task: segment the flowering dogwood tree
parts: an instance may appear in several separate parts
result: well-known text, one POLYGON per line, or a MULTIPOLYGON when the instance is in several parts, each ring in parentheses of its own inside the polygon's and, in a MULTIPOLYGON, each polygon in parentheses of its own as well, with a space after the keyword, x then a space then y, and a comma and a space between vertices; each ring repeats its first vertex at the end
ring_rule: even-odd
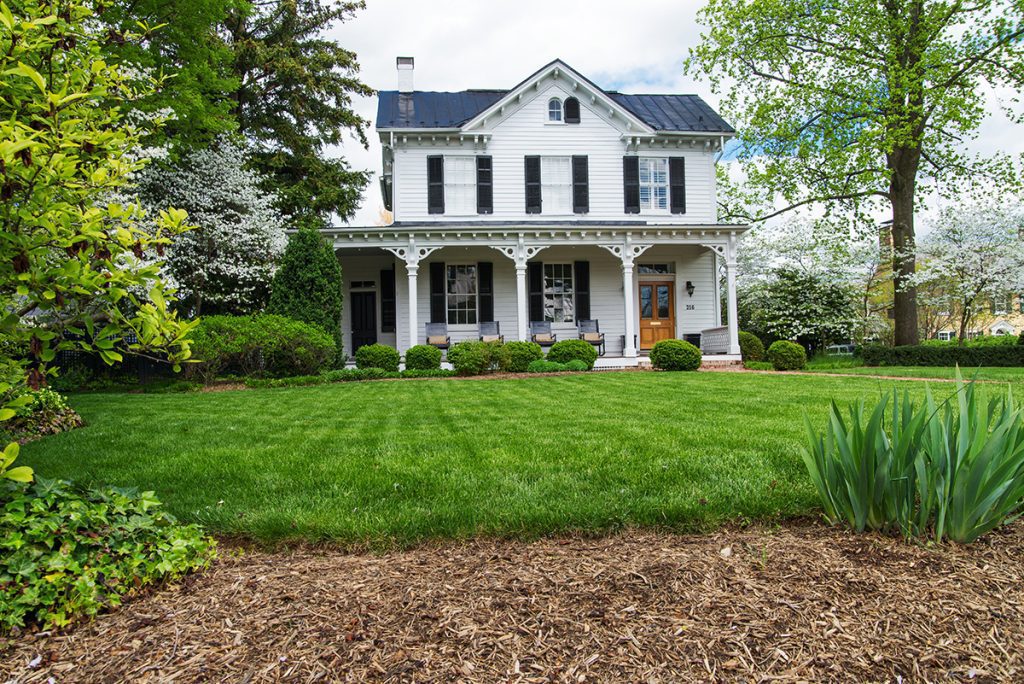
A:
POLYGON ((182 309, 194 315, 217 313, 246 314, 263 309, 267 303, 275 268, 286 244, 285 222, 276 206, 275 196, 259 188, 262 182, 259 173, 247 167, 247 153, 239 142, 223 139, 213 146, 189 152, 179 160, 150 166, 137 178, 137 189, 143 202, 153 211, 172 206, 185 208, 195 229, 177 236, 169 249, 165 270, 179 289, 177 295, 182 309))
POLYGON ((914 283, 920 292, 927 293, 927 302, 930 306, 953 313, 957 318, 959 342, 964 344, 971 319, 978 313, 981 305, 1011 292, 1024 292, 1024 214, 1019 207, 975 206, 949 208, 941 213, 932 230, 918 246, 925 261, 914 276, 914 283))

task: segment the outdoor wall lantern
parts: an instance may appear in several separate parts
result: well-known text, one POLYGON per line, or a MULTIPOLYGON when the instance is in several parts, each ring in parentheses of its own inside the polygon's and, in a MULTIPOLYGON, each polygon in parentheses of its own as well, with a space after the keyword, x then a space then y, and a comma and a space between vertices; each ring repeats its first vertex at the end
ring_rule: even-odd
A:
POLYGON ((692 281, 686 281, 685 288, 687 293, 691 298, 693 295, 695 290, 695 286, 693 285, 692 281))

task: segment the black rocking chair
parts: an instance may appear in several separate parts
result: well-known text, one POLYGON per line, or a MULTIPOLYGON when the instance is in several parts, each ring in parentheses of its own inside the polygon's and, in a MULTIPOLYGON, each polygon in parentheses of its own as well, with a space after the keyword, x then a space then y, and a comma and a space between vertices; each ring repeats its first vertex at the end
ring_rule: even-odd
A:
POLYGON ((493 342, 504 343, 504 338, 500 331, 500 323, 496 321, 479 322, 479 340, 485 342, 493 342))
POLYGON ((442 350, 447 350, 450 346, 450 338, 447 331, 447 323, 426 323, 426 344, 442 350))
POLYGON ((596 348, 599 356, 605 356, 605 341, 604 334, 599 331, 599 324, 597 319, 589 319, 587 320, 579 320, 578 325, 579 339, 586 341, 596 348))
POLYGON ((546 321, 530 321, 530 329, 531 341, 535 342, 543 348, 552 346, 557 340, 557 336, 552 331, 550 322, 546 321))

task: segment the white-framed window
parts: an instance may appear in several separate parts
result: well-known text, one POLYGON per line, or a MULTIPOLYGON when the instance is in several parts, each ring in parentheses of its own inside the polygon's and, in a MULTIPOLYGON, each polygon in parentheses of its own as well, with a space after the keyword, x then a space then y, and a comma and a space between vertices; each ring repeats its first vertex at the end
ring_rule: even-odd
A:
POLYGON ((659 211, 668 209, 668 195, 669 191, 668 174, 668 158, 648 158, 640 157, 639 162, 639 193, 641 210, 650 210, 659 211))
POLYGON ((952 339, 954 334, 949 331, 940 331, 937 335, 937 339, 944 341, 948 341, 952 339))
POLYGON ((444 159, 445 214, 476 214, 476 168, 475 157, 467 156, 445 156, 444 159))
POLYGON ((544 213, 557 214, 569 214, 573 213, 572 200, 572 180, 571 157, 541 157, 542 206, 544 213))
POLYGON ((446 269, 446 292, 447 322, 451 325, 471 325, 477 323, 477 301, 478 289, 477 268, 476 264, 447 264, 446 269))
POLYGON ((562 104, 560 98, 551 98, 548 103, 548 122, 562 122, 562 104))
POLYGON ((561 323, 570 323, 574 321, 573 264, 543 263, 544 279, 544 313, 546 321, 561 323))

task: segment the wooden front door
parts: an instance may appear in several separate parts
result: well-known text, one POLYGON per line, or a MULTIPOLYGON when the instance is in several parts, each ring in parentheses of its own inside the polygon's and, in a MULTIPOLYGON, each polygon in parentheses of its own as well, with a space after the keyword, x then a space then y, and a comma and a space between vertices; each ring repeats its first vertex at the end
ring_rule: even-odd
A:
POLYGON ((641 349, 650 349, 656 342, 675 337, 674 302, 674 282, 640 282, 639 287, 639 311, 640 315, 639 336, 641 349))
POLYGON ((350 306, 352 326, 352 354, 362 346, 372 344, 377 341, 376 307, 376 297, 374 292, 350 292, 350 306))

